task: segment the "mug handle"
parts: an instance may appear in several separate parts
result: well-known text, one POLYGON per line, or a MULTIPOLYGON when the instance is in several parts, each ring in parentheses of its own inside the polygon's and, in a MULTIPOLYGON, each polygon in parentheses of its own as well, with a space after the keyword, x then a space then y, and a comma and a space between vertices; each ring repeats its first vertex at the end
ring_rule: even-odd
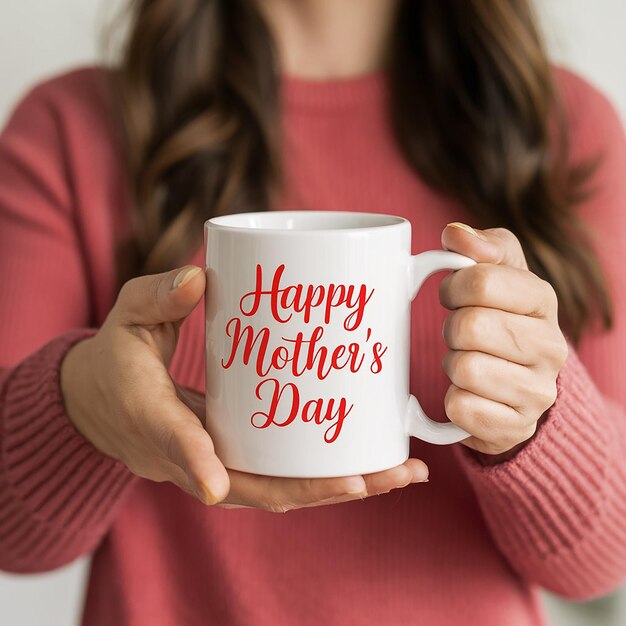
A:
MULTIPOLYGON (((437 422, 432 420, 426 415, 415 396, 410 395, 407 413, 407 430, 409 435, 434 444, 450 444, 459 442, 469 437, 468 433, 451 422, 437 422)), ((409 278, 410 300, 414 299, 425 280, 434 273, 444 270, 457 270, 475 265, 475 261, 465 256, 449 251, 434 250, 421 253, 411 257, 409 278)))

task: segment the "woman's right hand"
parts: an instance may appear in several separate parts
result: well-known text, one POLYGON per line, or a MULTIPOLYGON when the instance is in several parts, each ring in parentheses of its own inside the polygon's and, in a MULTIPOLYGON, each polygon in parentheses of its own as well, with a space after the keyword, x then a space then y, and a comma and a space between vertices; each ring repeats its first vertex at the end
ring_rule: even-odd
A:
POLYGON ((261 476, 225 469, 215 453, 212 441, 202 424, 202 395, 175 385, 167 369, 175 350, 180 325, 201 300, 205 285, 204 274, 200 267, 188 266, 171 272, 132 279, 124 285, 113 308, 97 334, 73 346, 64 359, 61 370, 61 386, 68 415, 78 431, 100 451, 122 462, 136 475, 158 482, 170 481, 206 504, 252 507, 281 512, 295 508, 340 502, 381 493, 427 479, 428 471, 424 463, 414 458, 392 469, 364 476, 311 479, 280 478, 261 476))

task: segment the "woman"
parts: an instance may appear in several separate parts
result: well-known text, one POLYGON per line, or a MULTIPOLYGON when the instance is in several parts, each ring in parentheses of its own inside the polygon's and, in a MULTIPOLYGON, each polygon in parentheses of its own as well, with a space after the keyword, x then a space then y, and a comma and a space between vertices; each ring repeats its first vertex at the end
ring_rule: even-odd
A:
POLYGON ((626 231, 626 150, 622 128, 606 99, 576 76, 548 65, 528 3, 522 0, 402 1, 148 0, 137 2, 131 33, 119 68, 78 70, 36 87, 18 107, 0 139, 0 342, 3 365, 0 402, 0 568, 20 572, 48 571, 95 549, 83 623, 90 626, 232 624, 543 624, 537 585, 574 599, 596 596, 615 588, 626 575, 626 421, 625 417, 626 299, 619 258, 626 231), (305 481, 254 476, 224 469, 201 425, 203 380, 202 222, 213 214, 286 208, 372 211, 402 215, 412 221, 415 251, 443 245, 479 262, 440 281, 440 309, 432 283, 413 308, 411 385, 430 413, 448 417, 473 435, 463 445, 438 448, 413 440, 409 462, 380 474, 305 481))

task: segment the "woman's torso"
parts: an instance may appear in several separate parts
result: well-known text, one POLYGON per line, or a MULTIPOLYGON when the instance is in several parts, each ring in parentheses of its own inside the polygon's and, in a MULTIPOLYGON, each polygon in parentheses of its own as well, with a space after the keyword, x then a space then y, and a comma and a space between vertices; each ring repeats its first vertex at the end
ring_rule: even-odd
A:
MULTIPOLYGON (((542 623, 536 594, 511 569, 495 547, 471 490, 451 447, 436 447, 413 440, 410 452, 428 463, 431 481, 359 502, 273 514, 261 511, 206 508, 171 485, 140 481, 127 496, 119 516, 94 556, 84 616, 85 626, 164 624, 192 626, 202 624, 429 624, 479 624, 536 625, 542 623)), ((428 189, 401 159, 386 123, 384 83, 379 75, 337 83, 315 84, 289 79, 284 89, 282 121, 286 187, 279 208, 381 212, 402 215, 413 223, 413 252, 440 247, 439 234, 447 222, 468 219, 463 208, 428 189)), ((74 90, 86 112, 82 122, 67 120, 68 166, 75 197, 79 233, 85 251, 87 280, 94 284, 91 323, 101 323, 115 296, 114 247, 127 231, 130 206, 122 154, 112 118, 105 74, 100 70, 86 70, 65 76, 58 88, 74 90), (82 134, 80 124, 99 125, 82 134)), ((413 305, 411 341, 411 388, 429 414, 444 420, 443 397, 448 383, 440 364, 445 350, 440 331, 446 312, 437 302, 437 278, 429 280, 413 305)), ((204 388, 204 311, 200 305, 183 325, 171 372, 177 382, 200 390, 204 388)), ((202 265, 202 250, 190 251, 189 260, 202 265)))

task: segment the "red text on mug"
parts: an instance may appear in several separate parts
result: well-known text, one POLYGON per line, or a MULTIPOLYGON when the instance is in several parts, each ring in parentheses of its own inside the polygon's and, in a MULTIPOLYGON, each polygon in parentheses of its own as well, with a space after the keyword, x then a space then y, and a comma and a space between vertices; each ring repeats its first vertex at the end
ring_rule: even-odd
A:
POLYGON ((366 367, 369 374, 378 375, 383 367, 383 357, 389 348, 373 338, 371 328, 362 326, 367 306, 374 294, 374 289, 368 289, 366 285, 351 285, 331 283, 324 285, 283 284, 285 265, 281 264, 275 270, 268 290, 263 288, 263 267, 256 265, 255 288, 241 296, 239 303, 239 315, 231 318, 226 325, 225 332, 232 341, 229 354, 222 359, 221 366, 227 370, 238 360, 246 366, 253 367, 260 379, 255 391, 257 399, 264 404, 264 409, 257 411, 250 416, 251 426, 262 429, 272 426, 285 427, 300 418, 303 422, 326 426, 324 441, 331 444, 339 437, 345 420, 356 407, 345 397, 303 399, 297 380, 305 374, 314 376, 320 381, 325 381, 334 372, 343 370, 355 375, 366 367), (269 307, 271 316, 281 327, 280 337, 273 336, 270 327, 254 328, 253 318, 262 306, 269 307), (347 341, 328 346, 324 339, 325 329, 339 324, 347 341), (297 319, 311 327, 311 331, 290 333, 289 326, 297 319), (292 380, 280 382, 275 372, 287 372, 292 380))

